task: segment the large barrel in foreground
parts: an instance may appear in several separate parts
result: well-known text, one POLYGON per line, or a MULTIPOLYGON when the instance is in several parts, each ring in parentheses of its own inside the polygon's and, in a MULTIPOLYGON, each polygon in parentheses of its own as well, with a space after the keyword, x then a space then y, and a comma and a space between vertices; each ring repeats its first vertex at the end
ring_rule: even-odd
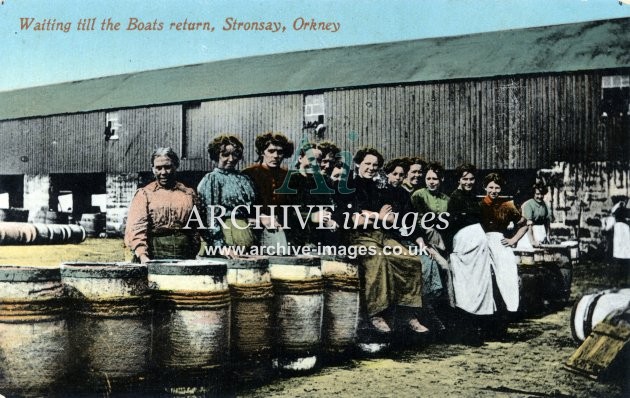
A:
POLYGON ((247 257, 227 260, 228 271, 227 276, 231 297, 231 333, 232 365, 237 380, 250 383, 260 383, 272 377, 273 323, 272 311, 273 307, 273 291, 270 276, 268 259, 260 257, 247 257))
POLYGON ((323 283, 319 258, 307 256, 303 257, 282 257, 278 256, 269 258, 271 278, 274 290, 274 312, 276 321, 278 354, 277 365, 279 369, 287 371, 298 372, 309 371, 315 368, 321 344, 321 329, 323 310, 323 283))
POLYGON ((322 273, 325 289, 324 310, 322 330, 323 347, 327 353, 337 354, 342 353, 352 348, 356 341, 360 307, 360 285, 358 267, 345 257, 324 256, 321 261, 322 273))
POLYGON ((140 381, 145 379, 148 371, 151 335, 147 272, 146 267, 138 264, 119 263, 64 263, 61 267, 62 281, 72 301, 73 314, 70 333, 73 346, 74 372, 80 376, 83 383, 79 388, 94 392, 133 391, 141 385, 140 381))
POLYGON ((47 268, 0 265, 0 392, 9 396, 51 396, 66 376, 69 343, 64 308, 64 297, 59 268, 47 268))
POLYGON ((227 281, 227 266, 225 261, 215 260, 158 260, 148 262, 149 283, 154 295, 154 315, 153 319, 154 341, 154 358, 160 380, 167 393, 174 395, 193 392, 200 395, 218 393, 224 380, 224 368, 229 358, 230 344, 230 294, 227 281))

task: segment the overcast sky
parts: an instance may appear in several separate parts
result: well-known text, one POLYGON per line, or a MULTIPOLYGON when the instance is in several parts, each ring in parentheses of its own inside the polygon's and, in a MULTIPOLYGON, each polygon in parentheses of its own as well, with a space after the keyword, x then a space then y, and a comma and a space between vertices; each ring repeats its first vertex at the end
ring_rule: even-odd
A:
POLYGON ((318 0, 141 0, 0 0, 0 72, 0 91, 117 74, 247 56, 300 50, 453 35, 612 18, 630 17, 630 5, 620 5, 618 0, 318 0), (285 29, 278 32, 246 31, 247 22, 279 22, 285 29), (175 24, 185 22, 210 22, 215 31, 178 31, 175 24), (338 25, 338 32, 302 30, 305 21, 326 22, 331 29, 338 25), (138 26, 157 28, 162 24, 162 30, 128 30, 131 17, 136 19, 138 26), (120 23, 119 30, 101 31, 103 19, 120 23), (77 30, 82 19, 95 19, 94 30, 77 30), (235 27, 242 21, 241 30, 227 29, 235 27))

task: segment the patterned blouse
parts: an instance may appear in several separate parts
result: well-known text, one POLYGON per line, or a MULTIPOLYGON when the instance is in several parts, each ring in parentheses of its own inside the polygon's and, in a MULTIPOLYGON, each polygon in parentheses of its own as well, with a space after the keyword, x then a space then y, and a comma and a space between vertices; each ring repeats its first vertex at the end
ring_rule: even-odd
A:
MULTIPOLYGON (((206 174, 198 185, 197 189, 206 217, 206 221, 205 225, 208 229, 203 231, 204 239, 210 244, 214 246, 224 246, 225 244, 220 226, 218 222, 211 223, 211 217, 220 215, 222 210, 226 210, 222 218, 230 218, 235 207, 241 205, 248 205, 253 213, 253 205, 256 199, 254 187, 250 178, 235 170, 227 170, 216 168, 211 172, 206 174), (224 208, 217 207, 211 208, 212 205, 217 206, 221 206, 224 208), (209 211, 213 208, 213 212, 209 211)), ((238 208, 235 218, 245 219, 250 217, 250 212, 242 208, 238 208)))

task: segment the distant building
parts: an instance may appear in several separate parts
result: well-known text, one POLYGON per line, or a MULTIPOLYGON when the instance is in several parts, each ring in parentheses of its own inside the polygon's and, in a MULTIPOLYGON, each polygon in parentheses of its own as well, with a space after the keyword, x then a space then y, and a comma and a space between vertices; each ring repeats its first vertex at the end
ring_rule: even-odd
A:
POLYGON ((86 80, 0 93, 0 194, 6 193, 11 207, 59 209, 59 197, 70 194, 74 213, 89 211, 97 195, 107 203, 108 219, 118 223, 137 186, 150 177, 149 156, 156 146, 173 146, 183 159, 180 170, 184 180, 193 186, 210 167, 205 145, 214 135, 227 132, 242 136, 245 146, 245 164, 254 161, 254 136, 267 131, 281 131, 298 142, 301 138, 333 140, 350 152, 367 145, 381 149, 386 158, 405 155, 419 155, 443 162, 449 170, 466 160, 485 170, 500 169, 516 177, 543 175, 554 180, 553 200, 556 219, 568 227, 567 236, 596 241, 594 226, 610 195, 628 195, 630 139, 630 18, 623 18, 516 30, 259 56, 86 80))

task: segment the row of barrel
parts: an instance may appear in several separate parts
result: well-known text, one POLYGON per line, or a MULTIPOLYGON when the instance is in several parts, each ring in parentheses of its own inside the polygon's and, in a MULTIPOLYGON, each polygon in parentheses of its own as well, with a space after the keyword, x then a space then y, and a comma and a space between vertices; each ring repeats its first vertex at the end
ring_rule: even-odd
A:
MULTIPOLYGON (((345 258, 331 257, 252 257, 239 259, 175 260, 150 261, 146 266, 127 263, 66 263, 54 268, 0 266, 0 359, 0 390, 26 396, 73 390, 90 392, 134 389, 152 394, 184 395, 193 390, 197 396, 215 392, 226 384, 226 372, 237 375, 238 382, 270 380, 277 372, 299 372, 312 370, 321 362, 322 354, 331 355, 348 352, 359 346, 364 352, 386 346, 386 342, 362 332, 359 273, 357 265, 345 258), (69 381, 82 380, 81 386, 69 381)), ((532 252, 517 252, 522 284, 520 288, 523 304, 551 299, 567 301, 570 293, 572 268, 578 257, 577 246, 570 244, 548 246, 532 252), (549 284, 556 287, 556 293, 548 298, 543 292, 551 292, 551 288, 539 288, 549 284), (544 279, 528 278, 541 274, 544 279)), ((532 315, 535 308, 528 304, 520 309, 532 315)))
POLYGON ((351 349, 355 343, 360 315, 358 267, 342 258, 287 257, 228 259, 150 261, 146 266, 128 263, 66 263, 54 268, 0 266, 0 359, 0 392, 22 396, 29 396, 122 391, 149 395, 188 395, 201 396, 218 392, 226 384, 227 374, 236 374, 238 382, 260 383, 280 372, 294 373, 308 371, 319 365, 322 353, 337 354, 351 349))
POLYGON ((0 222, 0 245, 37 245, 60 244, 80 243, 84 241, 87 235, 86 231, 82 226, 73 224, 40 224, 12 222, 0 222))
POLYGON ((579 263, 579 247, 577 241, 567 241, 560 244, 545 244, 531 250, 514 250, 518 265, 520 298, 519 312, 526 316, 533 316, 542 314, 549 310, 561 308, 567 305, 570 300, 573 275, 573 267, 579 263))
POLYGON ((98 207, 93 207, 91 211, 96 210, 96 212, 85 212, 79 215, 75 214, 51 211, 50 210, 42 209, 36 212, 33 218, 33 223, 52 224, 76 224, 81 226, 85 229, 87 236, 94 237, 105 231, 106 225, 106 214, 97 210, 98 207))

